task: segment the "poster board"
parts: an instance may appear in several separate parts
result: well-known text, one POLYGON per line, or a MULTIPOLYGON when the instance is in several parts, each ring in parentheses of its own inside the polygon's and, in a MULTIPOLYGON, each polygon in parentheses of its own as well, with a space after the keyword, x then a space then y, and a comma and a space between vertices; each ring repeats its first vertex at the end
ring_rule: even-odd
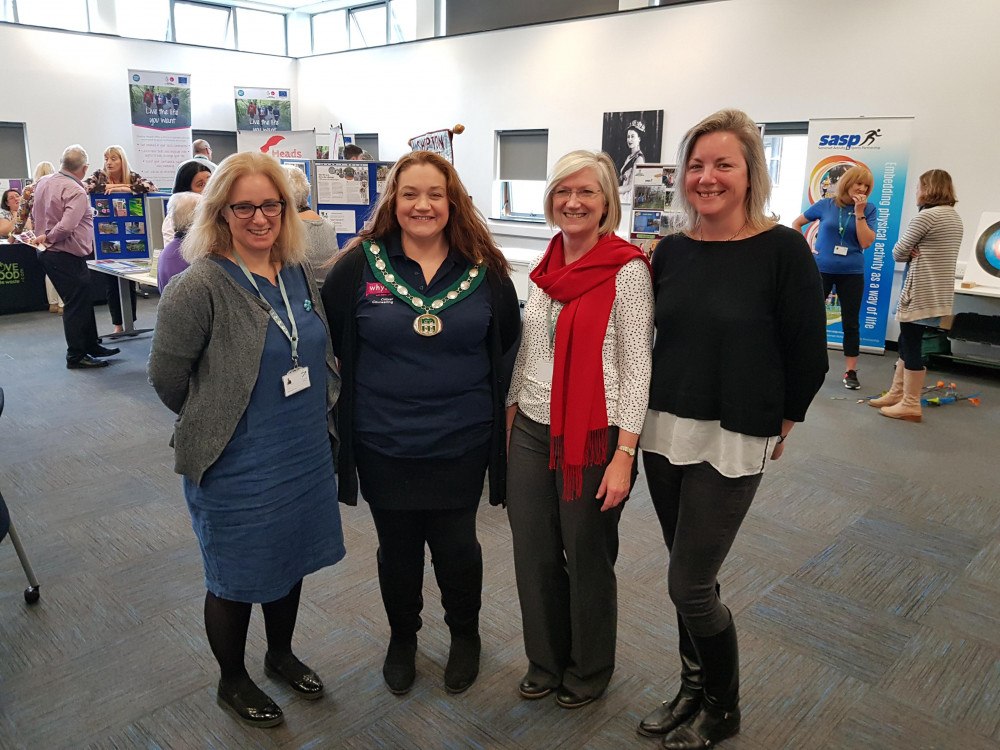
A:
POLYGON ((93 225, 95 244, 95 259, 100 260, 147 260, 151 257, 147 221, 147 204, 145 195, 128 193, 91 194, 91 204, 94 210, 93 225))
POLYGON ((642 163, 634 165, 632 190, 630 194, 631 210, 627 210, 629 241, 641 249, 649 258, 658 241, 670 232, 684 217, 682 213, 672 208, 675 191, 675 184, 677 167, 675 165, 642 163))
POLYGON ((338 245, 342 247, 361 230, 369 217, 385 184, 388 173, 392 166, 392 162, 349 161, 339 160, 314 160, 312 167, 311 189, 312 193, 312 205, 315 211, 336 225, 338 245))

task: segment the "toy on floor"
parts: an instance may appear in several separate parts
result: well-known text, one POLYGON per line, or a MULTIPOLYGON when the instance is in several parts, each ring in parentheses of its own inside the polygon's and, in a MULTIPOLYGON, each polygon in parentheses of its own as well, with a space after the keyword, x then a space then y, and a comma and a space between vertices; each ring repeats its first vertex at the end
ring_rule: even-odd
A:
POLYGON ((921 405, 928 406, 940 406, 964 400, 968 401, 977 407, 980 403, 979 393, 968 395, 960 395, 957 391, 956 383, 952 382, 947 384, 943 381, 939 380, 934 386, 925 387, 921 400, 921 405))

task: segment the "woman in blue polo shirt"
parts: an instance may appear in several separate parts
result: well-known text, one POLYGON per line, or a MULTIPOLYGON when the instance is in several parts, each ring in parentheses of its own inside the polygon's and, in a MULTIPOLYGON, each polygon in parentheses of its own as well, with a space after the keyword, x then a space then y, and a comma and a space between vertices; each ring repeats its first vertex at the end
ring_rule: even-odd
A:
POLYGON ((875 241, 876 208, 867 201, 873 185, 873 175, 865 166, 857 165, 846 171, 837 183, 835 196, 817 201, 793 222, 793 227, 799 230, 813 221, 820 220, 813 244, 813 250, 823 281, 825 298, 836 287, 841 309, 845 363, 844 386, 855 391, 861 387, 856 373, 860 339, 860 311, 865 282, 865 264, 864 251, 875 241))
POLYGON ((426 545, 430 550, 452 643, 443 679, 448 693, 458 693, 468 688, 478 675, 481 644, 479 633, 483 563, 476 532, 476 516, 488 466, 491 504, 504 503, 506 462, 504 406, 508 384, 503 357, 517 342, 520 325, 519 307, 507 263, 451 164, 436 154, 418 150, 402 157, 393 168, 368 225, 351 242, 330 271, 322 290, 336 356, 340 360, 343 386, 338 408, 340 501, 356 505, 358 488, 369 505, 378 537, 378 579, 391 634, 382 674, 393 694, 408 693, 414 681, 426 545))

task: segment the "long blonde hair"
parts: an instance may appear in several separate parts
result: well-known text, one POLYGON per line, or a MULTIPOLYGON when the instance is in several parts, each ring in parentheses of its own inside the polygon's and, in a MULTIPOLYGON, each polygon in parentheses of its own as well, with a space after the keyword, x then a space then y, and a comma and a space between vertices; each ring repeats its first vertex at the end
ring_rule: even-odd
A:
MULTIPOLYGON (((123 147, 118 145, 111 145, 105 150, 104 155, 105 161, 110 153, 114 153, 119 157, 122 171, 121 184, 131 184, 131 172, 128 163, 128 159, 125 151, 123 147)), ((110 174, 107 175, 109 182, 113 181, 110 174)), ((106 173, 107 170, 102 167, 106 173)))

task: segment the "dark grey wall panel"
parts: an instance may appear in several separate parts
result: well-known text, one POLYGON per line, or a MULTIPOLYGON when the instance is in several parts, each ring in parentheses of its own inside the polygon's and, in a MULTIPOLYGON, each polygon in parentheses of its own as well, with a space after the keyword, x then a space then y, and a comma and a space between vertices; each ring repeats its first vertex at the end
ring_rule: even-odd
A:
POLYGON ((618 0, 502 0, 447 0, 447 35, 458 34, 554 21, 617 12, 618 0))

